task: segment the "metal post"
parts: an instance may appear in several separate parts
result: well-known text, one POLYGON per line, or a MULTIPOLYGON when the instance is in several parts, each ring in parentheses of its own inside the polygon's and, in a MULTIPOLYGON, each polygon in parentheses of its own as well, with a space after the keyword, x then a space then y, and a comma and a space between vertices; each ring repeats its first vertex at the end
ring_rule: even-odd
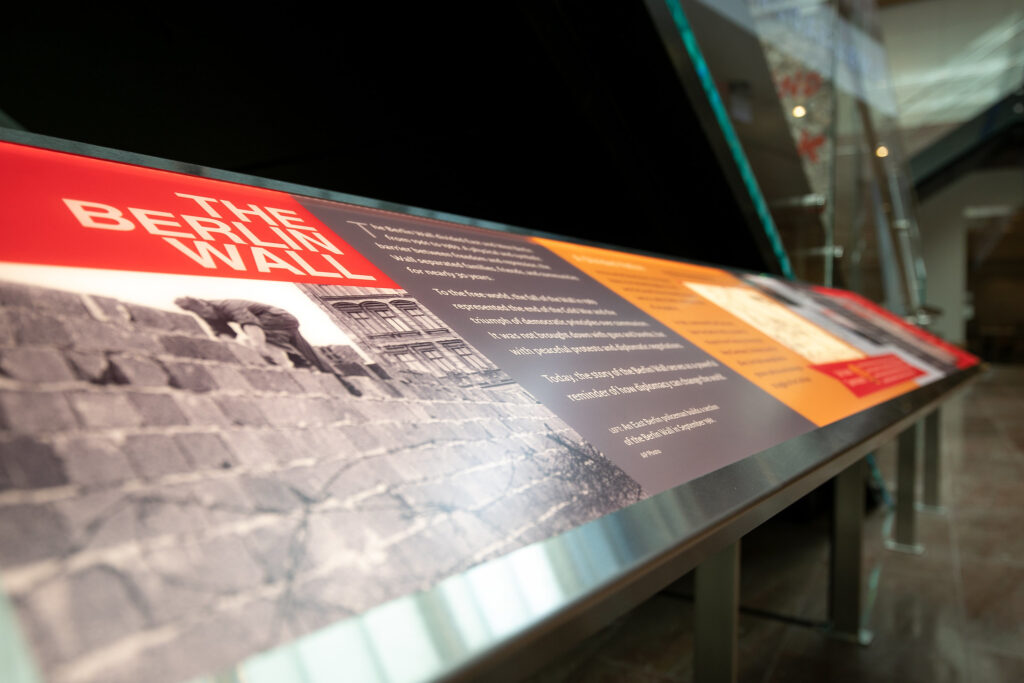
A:
POLYGON ((736 542, 706 560, 696 568, 695 583, 694 680, 698 683, 735 683, 737 676, 737 645, 739 598, 739 553, 740 541, 736 542))
POLYGON ((941 509, 940 500, 941 473, 940 466, 940 437, 941 409, 937 408, 924 419, 924 441, 923 502, 926 509, 937 510, 941 509))
POLYGON ((897 493, 894 538, 885 543, 889 549, 916 554, 923 553, 923 547, 917 543, 916 530, 916 515, 915 500, 917 451, 922 440, 923 424, 920 420, 912 426, 903 431, 898 438, 897 471, 897 493))
POLYGON ((870 631, 861 628, 862 584, 862 537, 864 514, 865 476, 865 462, 862 458, 835 477, 835 489, 831 547, 829 612, 830 616, 830 635, 841 640, 868 645, 872 638, 870 631))

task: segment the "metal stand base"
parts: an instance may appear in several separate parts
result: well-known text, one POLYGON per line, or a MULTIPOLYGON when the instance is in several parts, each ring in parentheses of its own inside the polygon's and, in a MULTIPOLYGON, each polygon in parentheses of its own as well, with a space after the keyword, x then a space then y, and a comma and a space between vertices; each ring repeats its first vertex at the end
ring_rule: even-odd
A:
POLYGON ((858 645, 866 647, 873 641, 874 635, 872 631, 868 629, 859 629, 856 634, 841 632, 828 627, 825 631, 825 635, 830 638, 839 641, 858 645))
POLYGON ((914 549, 919 547, 917 540, 915 495, 916 485, 917 454, 922 441, 923 423, 920 421, 901 432, 897 440, 897 492, 895 514, 895 527, 892 542, 885 543, 888 548, 908 552, 921 552, 914 549))
POLYGON ((923 545, 919 544, 906 544, 890 539, 886 539, 884 543, 886 549, 899 552, 916 555, 920 555, 924 553, 925 549, 923 545))
POLYGON ((739 600, 739 540, 705 561, 695 569, 694 680, 698 683, 735 683, 737 676, 737 643, 739 600))
POLYGON ((940 459, 940 424, 941 416, 940 409, 936 408, 933 412, 926 416, 923 421, 923 451, 924 455, 923 490, 923 502, 927 509, 936 509, 940 507, 941 464, 940 459))
POLYGON ((864 508, 865 460, 859 460, 835 477, 835 489, 830 557, 829 608, 830 626, 825 630, 828 636, 839 640, 868 644, 871 640, 870 632, 862 628, 862 549, 864 508))

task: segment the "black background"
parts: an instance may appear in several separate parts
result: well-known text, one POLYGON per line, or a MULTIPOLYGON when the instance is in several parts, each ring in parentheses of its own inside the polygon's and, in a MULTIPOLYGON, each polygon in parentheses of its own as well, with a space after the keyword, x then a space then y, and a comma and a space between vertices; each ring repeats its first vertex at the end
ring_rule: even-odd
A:
POLYGON ((642 2, 593 3, 565 0, 558 2, 440 4, 362 3, 329 12, 276 13, 221 21, 172 5, 149 17, 84 16, 10 21, 0 31, 0 108, 28 131, 181 161, 729 266, 771 270, 732 191, 642 2))

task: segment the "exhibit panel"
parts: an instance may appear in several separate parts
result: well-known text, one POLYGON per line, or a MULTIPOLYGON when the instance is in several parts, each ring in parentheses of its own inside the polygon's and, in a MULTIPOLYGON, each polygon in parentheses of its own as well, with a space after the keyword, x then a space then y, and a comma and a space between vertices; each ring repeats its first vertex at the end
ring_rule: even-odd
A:
MULTIPOLYGON (((550 238, 488 230, 332 200, 319 191, 287 192, 0 141, 0 226, 4 233, 0 280, 0 582, 11 608, 4 632, 19 632, 41 677, 56 681, 180 680, 228 669, 267 650, 245 668, 247 680, 272 680, 275 667, 364 667, 369 680, 413 680, 464 667, 537 637, 554 614, 566 624, 584 605, 611 614, 630 600, 594 598, 608 585, 685 571, 744 528, 924 411, 965 379, 978 361, 847 293, 550 238), (372 652, 404 638, 423 651, 397 662, 372 652), (318 648, 349 651, 345 664, 318 648)), ((26 675, 23 657, 4 660, 3 678, 26 675)))

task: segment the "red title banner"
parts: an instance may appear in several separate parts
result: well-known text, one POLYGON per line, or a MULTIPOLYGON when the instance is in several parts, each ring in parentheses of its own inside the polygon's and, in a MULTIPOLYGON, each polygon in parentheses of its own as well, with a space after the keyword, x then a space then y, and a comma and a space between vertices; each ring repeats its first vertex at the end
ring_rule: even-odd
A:
POLYGON ((844 303, 847 309, 859 315, 863 318, 881 326, 897 336, 903 335, 905 339, 916 340, 924 349, 933 354, 937 353, 943 355, 938 359, 954 365, 960 370, 980 363, 979 358, 942 339, 908 323, 898 316, 875 303, 855 293, 818 286, 812 288, 818 292, 844 303))
POLYGON ((27 263, 297 282, 397 288, 392 281, 286 193, 0 142, 0 225, 5 233, 0 260, 27 263))
POLYGON ((814 365, 810 367, 838 380, 857 397, 863 397, 884 389, 923 375, 922 371, 907 363, 893 353, 868 358, 814 365))

